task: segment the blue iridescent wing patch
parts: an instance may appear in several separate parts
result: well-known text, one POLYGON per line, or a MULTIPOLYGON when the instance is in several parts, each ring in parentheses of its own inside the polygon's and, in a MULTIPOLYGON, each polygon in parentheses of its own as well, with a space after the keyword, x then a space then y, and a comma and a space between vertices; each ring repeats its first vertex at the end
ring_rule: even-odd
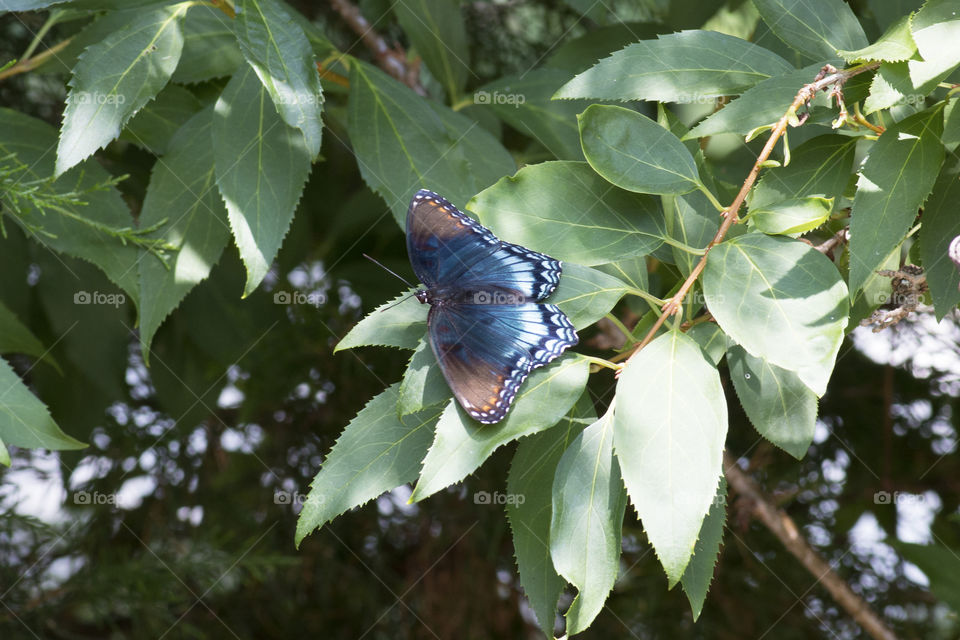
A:
POLYGON ((428 322, 430 344, 445 377, 459 403, 473 418, 483 423, 497 423, 505 417, 522 383, 533 369, 549 363, 579 341, 573 325, 556 305, 534 303, 548 297, 557 286, 561 272, 560 261, 518 245, 502 242, 487 229, 461 212, 446 200, 431 191, 421 190, 412 199, 407 217, 407 244, 413 270, 426 288, 417 292, 418 300, 431 305, 428 322))

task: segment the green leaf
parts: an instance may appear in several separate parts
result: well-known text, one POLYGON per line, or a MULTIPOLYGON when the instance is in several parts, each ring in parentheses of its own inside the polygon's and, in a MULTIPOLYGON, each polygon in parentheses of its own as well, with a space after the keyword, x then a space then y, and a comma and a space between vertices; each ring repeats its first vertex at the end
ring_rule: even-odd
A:
POLYGON ((597 269, 602 272, 615 277, 622 282, 637 290, 649 291, 649 280, 646 259, 643 255, 638 257, 629 258, 615 262, 600 265, 597 269))
POLYGON ((450 100, 454 101, 461 94, 470 73, 468 40, 459 2, 455 0, 406 0, 393 4, 393 9, 400 24, 415 50, 421 57, 429 70, 445 89, 450 100))
POLYGON ((741 39, 712 31, 686 31, 659 36, 656 40, 637 42, 601 61, 566 84, 556 93, 555 98, 589 98, 619 100, 639 99, 686 103, 741 93, 764 79, 792 71, 794 67, 774 53, 741 39))
POLYGON ((234 21, 219 9, 211 6, 194 5, 190 7, 181 27, 184 41, 180 62, 170 80, 180 83, 199 83, 215 78, 230 76, 240 67, 244 60, 239 48, 233 26, 234 21))
MULTIPOLYGON (((888 277, 880 276, 877 271, 882 270, 897 270, 900 265, 900 259, 902 252, 902 243, 896 246, 884 259, 879 266, 878 270, 871 273, 868 277, 864 285, 859 292, 851 297, 850 318, 848 326, 852 328, 858 326, 860 321, 870 316, 873 310, 890 300, 891 294, 891 283, 888 277)), ((849 262, 849 252, 845 252, 841 257, 841 261, 845 258, 849 262)))
POLYGON ((751 209, 750 213, 749 224, 766 233, 787 235, 804 233, 820 226, 829 218, 833 208, 834 198, 810 197, 789 199, 780 202, 769 204, 762 208, 751 209))
POLYGON ((62 432, 51 417, 47 408, 37 397, 33 395, 13 369, 4 359, 0 358, 0 441, 4 446, 11 445, 27 448, 43 448, 55 450, 81 449, 87 445, 62 432))
POLYGON ((561 69, 574 73, 579 73, 591 67, 599 60, 639 40, 653 39, 664 30, 664 25, 652 23, 616 21, 618 23, 593 29, 581 36, 564 42, 555 48, 543 64, 547 67, 561 69))
POLYGON ((910 26, 912 15, 905 15, 887 29, 885 33, 874 43, 855 51, 841 50, 836 52, 849 63, 854 63, 872 61, 903 61, 912 57, 917 51, 917 46, 912 36, 910 26))
POLYGON ((858 138, 831 134, 814 137, 792 150, 790 163, 786 166, 768 170, 747 198, 750 210, 763 208, 776 203, 795 198, 801 198, 816 194, 822 194, 838 202, 843 195, 850 178, 858 138))
MULTIPOLYGON (((351 67, 348 129, 361 174, 367 184, 386 201, 399 225, 404 228, 407 208, 414 193, 421 188, 428 188, 441 194, 461 209, 470 197, 493 182, 501 173, 491 176, 490 159, 472 157, 477 145, 496 146, 490 135, 475 122, 451 112, 444 117, 437 114, 449 112, 447 107, 430 105, 410 89, 379 70, 361 61, 351 60, 351 67), (459 126, 463 130, 454 133, 459 126)), ((495 156, 504 173, 512 172, 513 164, 502 150, 495 156)))
POLYGON ((568 354, 547 366, 534 370, 520 388, 513 406, 505 419, 495 425, 483 425, 472 420, 454 399, 448 403, 438 424, 434 442, 423 462, 423 468, 410 500, 419 501, 450 485, 460 481, 476 469, 499 447, 518 438, 544 430, 557 424, 580 396, 586 384, 589 371, 589 362, 577 354, 568 354))
POLYGON ((693 553, 704 519, 712 504, 722 470, 722 453, 727 430, 727 410, 718 372, 697 343, 682 333, 671 331, 655 339, 634 357, 630 364, 622 370, 617 386, 614 442, 627 491, 653 547, 665 570, 670 588, 681 579, 693 553))
POLYGON ((553 505, 549 539, 554 568, 578 589, 578 594, 566 614, 568 637, 586 629, 600 611, 618 576, 621 550, 621 536, 626 500, 617 459, 613 456, 614 422, 612 410, 575 437, 559 461, 553 483, 553 505))
POLYGON ((892 63, 884 62, 874 76, 870 86, 870 92, 864 103, 863 112, 868 115, 876 111, 902 105, 923 105, 928 94, 935 90, 938 83, 949 75, 949 70, 945 70, 938 73, 924 82, 915 82, 912 73, 915 67, 918 69, 918 73, 925 71, 925 67, 916 67, 916 65, 923 65, 922 61, 909 61, 892 63))
POLYGON ((838 50, 856 50, 868 46, 868 41, 851 7, 841 0, 752 0, 762 18, 774 34, 794 50, 812 59, 829 61, 836 59, 838 50))
POLYGON ((703 524, 695 546, 694 555, 687 566, 681 579, 681 583, 691 605, 694 622, 699 618, 712 580, 722 538, 726 516, 726 504, 727 486, 726 479, 721 475, 716 494, 703 524))
POLYGON ((541 629, 548 638, 552 638, 559 598, 566 584, 553 567, 550 550, 550 529, 552 514, 553 484, 558 462, 571 441, 581 433, 584 427, 580 420, 587 418, 592 421, 597 418, 586 392, 563 421, 554 428, 533 435, 520 441, 513 456, 507 479, 507 495, 524 498, 507 502, 506 511, 512 532, 515 556, 521 584, 541 629))
POLYGON ((428 307, 412 296, 415 289, 411 289, 376 308, 354 326, 336 346, 333 352, 361 346, 388 346, 406 349, 416 349, 426 330, 428 307))
POLYGON ((486 105, 502 120, 515 129, 537 141, 559 160, 583 160, 576 116, 589 105, 589 101, 554 101, 551 96, 571 77, 568 72, 557 69, 533 69, 522 75, 504 77, 482 87, 474 93, 474 103, 481 105, 486 105))
POLYGON ((385 492, 416 479, 420 463, 429 446, 434 427, 442 409, 437 407, 405 417, 398 417, 396 410, 399 384, 394 384, 372 399, 347 426, 326 458, 311 484, 311 488, 298 519, 295 542, 298 547, 308 534, 350 509, 361 505, 385 492))
POLYGON ((56 175, 61 175, 118 136, 122 126, 166 85, 180 58, 183 42, 179 24, 188 7, 186 3, 143 10, 124 28, 87 48, 74 68, 57 152, 56 175))
POLYGON ((942 131, 942 112, 939 106, 908 117, 890 126, 878 139, 861 168, 851 215, 850 234, 850 292, 856 293, 889 252, 902 241, 917 215, 918 210, 932 189, 944 157, 944 150, 939 138, 942 131))
POLYGON ((911 31, 922 60, 908 60, 911 81, 915 87, 923 86, 933 82, 938 82, 960 64, 960 49, 956 46, 960 37, 960 17, 955 0, 928 0, 911 21, 911 31))
POLYGON ((449 139, 455 141, 457 153, 466 156, 471 178, 474 190, 471 194, 495 182, 505 175, 510 175, 516 171, 516 165, 510 153, 492 133, 482 126, 477 126, 477 121, 457 112, 438 102, 427 100, 426 102, 437 116, 446 130, 449 139))
POLYGON ((280 3, 275 0, 237 0, 236 35, 241 51, 267 91, 283 121, 302 132, 311 159, 318 156, 321 144, 323 95, 311 45, 300 26, 294 22, 280 3))
POLYGON ((597 270, 571 263, 564 263, 562 267, 562 276, 556 290, 545 302, 556 305, 566 314, 577 330, 587 327, 606 315, 630 289, 626 284, 614 277, 597 270))
POLYGON ((127 124, 121 134, 120 139, 129 141, 157 155, 164 155, 171 138, 183 124, 202 108, 202 104, 191 92, 177 85, 169 84, 158 94, 156 98, 137 113, 127 124))
POLYGON ((514 176, 505 178, 477 195, 467 206, 502 239, 523 245, 561 260, 590 266, 650 253, 660 245, 664 235, 662 213, 657 199, 615 188, 597 174, 584 162, 547 162, 525 167, 514 176))
POLYGON ((399 391, 398 410, 399 415, 404 416, 445 401, 452 397, 452 393, 444 378, 428 340, 424 335, 420 340, 410 360, 399 391))
MULTIPOLYGON (((720 217, 715 208, 702 192, 697 191, 688 194, 663 197, 666 226, 670 236, 690 247, 703 248, 714 238, 719 228, 720 217)), ((685 276, 691 273, 700 257, 677 247, 671 247, 674 262, 685 276)))
POLYGON ((960 200, 960 177, 957 167, 949 167, 945 165, 939 176, 928 201, 924 206, 923 223, 920 232, 920 254, 936 315, 938 321, 947 315, 960 301, 960 273, 948 256, 948 249, 951 242, 955 237, 960 236, 960 218, 957 214, 957 204, 960 200))
POLYGON ((941 139, 947 150, 953 152, 960 143, 960 98, 954 97, 948 103, 944 110, 944 130, 941 139))
POLYGON ((834 264, 825 256, 809 245, 793 239, 756 233, 749 233, 718 244, 709 254, 703 278, 704 295, 709 302, 709 309, 723 330, 750 353, 782 368, 797 372, 803 382, 821 397, 824 392, 848 322, 849 303, 847 289, 834 264))
POLYGON ((258 82, 251 67, 246 65, 229 80, 216 104, 213 125, 213 142, 217 184, 227 208, 231 230, 247 272, 244 296, 249 295, 262 281, 276 256, 292 220, 305 183, 311 169, 311 154, 300 131, 287 125, 282 121, 262 84, 258 82))
POLYGON ((0 301, 0 354, 9 353, 20 353, 44 359, 59 371, 59 366, 54 358, 28 327, 23 324, 13 311, 0 301))
POLYGON ((214 167, 213 126, 213 107, 209 106, 192 118, 171 138, 169 152, 154 166, 144 200, 140 220, 142 226, 151 226, 167 220, 156 235, 177 249, 168 266, 146 256, 139 263, 141 295, 140 322, 140 342, 145 361, 149 363, 150 346, 155 333, 166 317, 176 308, 191 289, 207 278, 229 240, 230 232, 226 209, 217 189, 214 167))
POLYGON ((817 397, 803 382, 797 374, 771 364, 765 359, 752 356, 739 345, 733 345, 727 352, 727 360, 734 387, 747 416, 760 435, 798 459, 802 459, 813 440, 817 414, 817 397))
POLYGON ((661 194, 683 194, 698 188, 701 184, 693 157, 680 140, 665 128, 638 112, 621 107, 594 104, 578 117, 582 147, 587 160, 593 169, 610 182, 624 189, 640 193, 661 194))
MULTIPOLYGON (((747 134, 756 128, 779 120, 791 105, 798 92, 805 84, 812 82, 821 65, 818 64, 766 79, 747 90, 739 97, 706 118, 690 131, 683 139, 693 139, 725 133, 747 134)), ((820 93, 810 102, 811 106, 830 106, 827 94, 820 93)))
MULTIPOLYGON (((30 212, 23 221, 18 215, 13 218, 23 227, 24 222, 43 229, 46 234, 36 234, 24 228, 33 239, 52 250, 89 261, 98 267, 138 305, 137 262, 141 255, 136 247, 91 225, 99 225, 113 229, 131 228, 133 221, 129 210, 116 187, 101 188, 111 177, 96 161, 90 160, 61 176, 51 185, 45 182, 54 172, 54 156, 48 152, 56 143, 56 131, 44 122, 12 110, 0 108, 0 157, 11 155, 28 168, 17 177, 23 185, 36 181, 41 192, 47 194, 71 192, 82 192, 81 202, 62 204, 63 211, 30 212), (85 223, 77 218, 83 218, 92 224, 85 223)), ((0 202, 5 194, 0 193, 0 202)))
POLYGON ((699 344, 710 362, 715 366, 718 366, 732 342, 718 325, 712 322, 705 322, 692 326, 686 333, 687 336, 699 344))
POLYGON ((1 438, 0 440, 0 464, 1 464, 9 468, 12 463, 11 458, 9 452, 1 438))

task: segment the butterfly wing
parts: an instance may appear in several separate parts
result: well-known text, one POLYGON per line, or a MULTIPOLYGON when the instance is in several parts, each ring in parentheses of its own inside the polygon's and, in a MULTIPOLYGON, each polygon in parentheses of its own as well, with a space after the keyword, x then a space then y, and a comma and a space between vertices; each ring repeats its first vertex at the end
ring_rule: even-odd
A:
POLYGON ((428 318, 430 343, 445 378, 458 401, 471 417, 482 423, 494 423, 504 419, 521 384, 533 369, 549 363, 578 342, 578 336, 568 318, 555 305, 526 303, 517 305, 449 304, 432 306, 428 318))
POLYGON ((489 293, 488 289, 518 292, 523 300, 538 301, 548 297, 557 286, 561 272, 560 262, 546 255, 515 244, 500 241, 493 233, 461 212, 457 208, 434 192, 420 189, 411 202, 406 221, 408 251, 414 271, 419 279, 430 289, 438 287, 489 293))

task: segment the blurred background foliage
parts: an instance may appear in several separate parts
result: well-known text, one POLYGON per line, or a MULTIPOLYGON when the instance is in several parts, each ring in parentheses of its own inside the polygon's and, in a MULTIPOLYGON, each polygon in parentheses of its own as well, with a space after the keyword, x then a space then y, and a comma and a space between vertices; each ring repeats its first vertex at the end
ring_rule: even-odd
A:
MULTIPOLYGON (((99 270, 31 243, 11 224, 0 246, 0 297, 52 350, 60 369, 19 356, 11 359, 66 432, 90 444, 88 449, 57 453, 17 450, 0 483, 0 629, 4 638, 289 637, 359 638, 541 637, 518 584, 508 527, 499 506, 474 504, 474 491, 501 491, 513 446, 501 450, 466 482, 412 507, 400 489, 339 518, 293 550, 297 503, 341 429, 374 393, 400 378, 408 354, 381 348, 331 354, 336 342, 362 314, 396 294, 401 286, 360 256, 368 252, 404 275, 410 274, 401 230, 391 221, 384 203, 364 185, 346 141, 344 101, 327 96, 323 149, 274 269, 262 287, 242 301, 244 271, 233 248, 157 333, 150 369, 142 363, 130 306, 71 305, 75 273, 88 291, 113 291, 99 270), (273 304, 280 290, 313 294, 317 306, 273 304)), ((749 456, 752 470, 833 566, 906 638, 956 638, 959 591, 930 592, 925 576, 906 560, 912 542, 959 548, 955 412, 960 367, 955 324, 945 335, 920 318, 877 336, 859 334, 844 345, 827 396, 823 397, 816 442, 801 463, 758 439, 726 384, 732 414, 728 447, 736 456, 749 456)), ((734 500, 713 587, 696 626, 681 590, 666 591, 664 574, 633 517, 625 523, 621 580, 585 638, 857 638, 863 634, 801 566, 734 500)), ((605 3, 508 1, 463 3, 473 71, 467 91, 510 73, 522 72, 575 38, 606 25, 642 22, 648 34, 709 25, 756 40, 795 60, 758 22, 750 4, 657 0, 605 3)), ((0 104, 58 125, 65 95, 63 67, 51 66, 0 81, 0 104)), ((119 186, 135 214, 141 205, 155 156, 119 141, 97 155, 111 175, 130 174, 119 186)), ((44 13, 0 15, 0 62, 20 56, 44 21, 44 13)), ((362 57, 362 44, 326 3, 290 2, 338 46, 362 57)), ((723 180, 740 183, 754 159, 750 149, 737 138, 715 140, 707 150, 723 180)), ((872 40, 894 19, 919 4, 903 0, 851 1, 872 40)), ((358 8, 389 42, 407 43, 387 0, 363 0, 358 8)), ((520 162, 553 157, 537 143, 504 125, 502 139, 520 162)), ((603 373, 591 377, 590 390, 600 411, 613 393, 613 377, 603 373)), ((630 41, 613 27, 595 44, 599 56, 630 41)), ((44 41, 53 44, 86 24, 80 20, 57 25, 44 41)), ((220 83, 192 85, 198 95, 218 93, 220 83)), ((442 96, 442 89, 426 77, 427 90, 442 96)), ((678 114, 692 122, 697 104, 678 114)))

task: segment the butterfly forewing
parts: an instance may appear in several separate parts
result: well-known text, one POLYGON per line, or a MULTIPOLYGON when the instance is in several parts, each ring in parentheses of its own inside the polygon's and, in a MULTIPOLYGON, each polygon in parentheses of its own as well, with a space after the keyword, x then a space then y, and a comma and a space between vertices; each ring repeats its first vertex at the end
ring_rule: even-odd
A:
POLYGON ((407 243, 412 265, 417 276, 428 288, 456 283, 460 287, 480 290, 485 286, 498 287, 520 292, 525 301, 537 301, 548 297, 557 286, 561 272, 560 262, 543 254, 518 245, 500 241, 487 229, 461 212, 449 202, 431 191, 421 190, 413 198, 407 216, 407 243))
POLYGON ((473 418, 484 423, 498 422, 504 418, 521 385, 532 369, 549 363, 578 342, 576 333, 568 318, 555 305, 527 304, 517 305, 440 305, 432 307, 429 316, 431 345, 446 379, 458 401, 473 418))

